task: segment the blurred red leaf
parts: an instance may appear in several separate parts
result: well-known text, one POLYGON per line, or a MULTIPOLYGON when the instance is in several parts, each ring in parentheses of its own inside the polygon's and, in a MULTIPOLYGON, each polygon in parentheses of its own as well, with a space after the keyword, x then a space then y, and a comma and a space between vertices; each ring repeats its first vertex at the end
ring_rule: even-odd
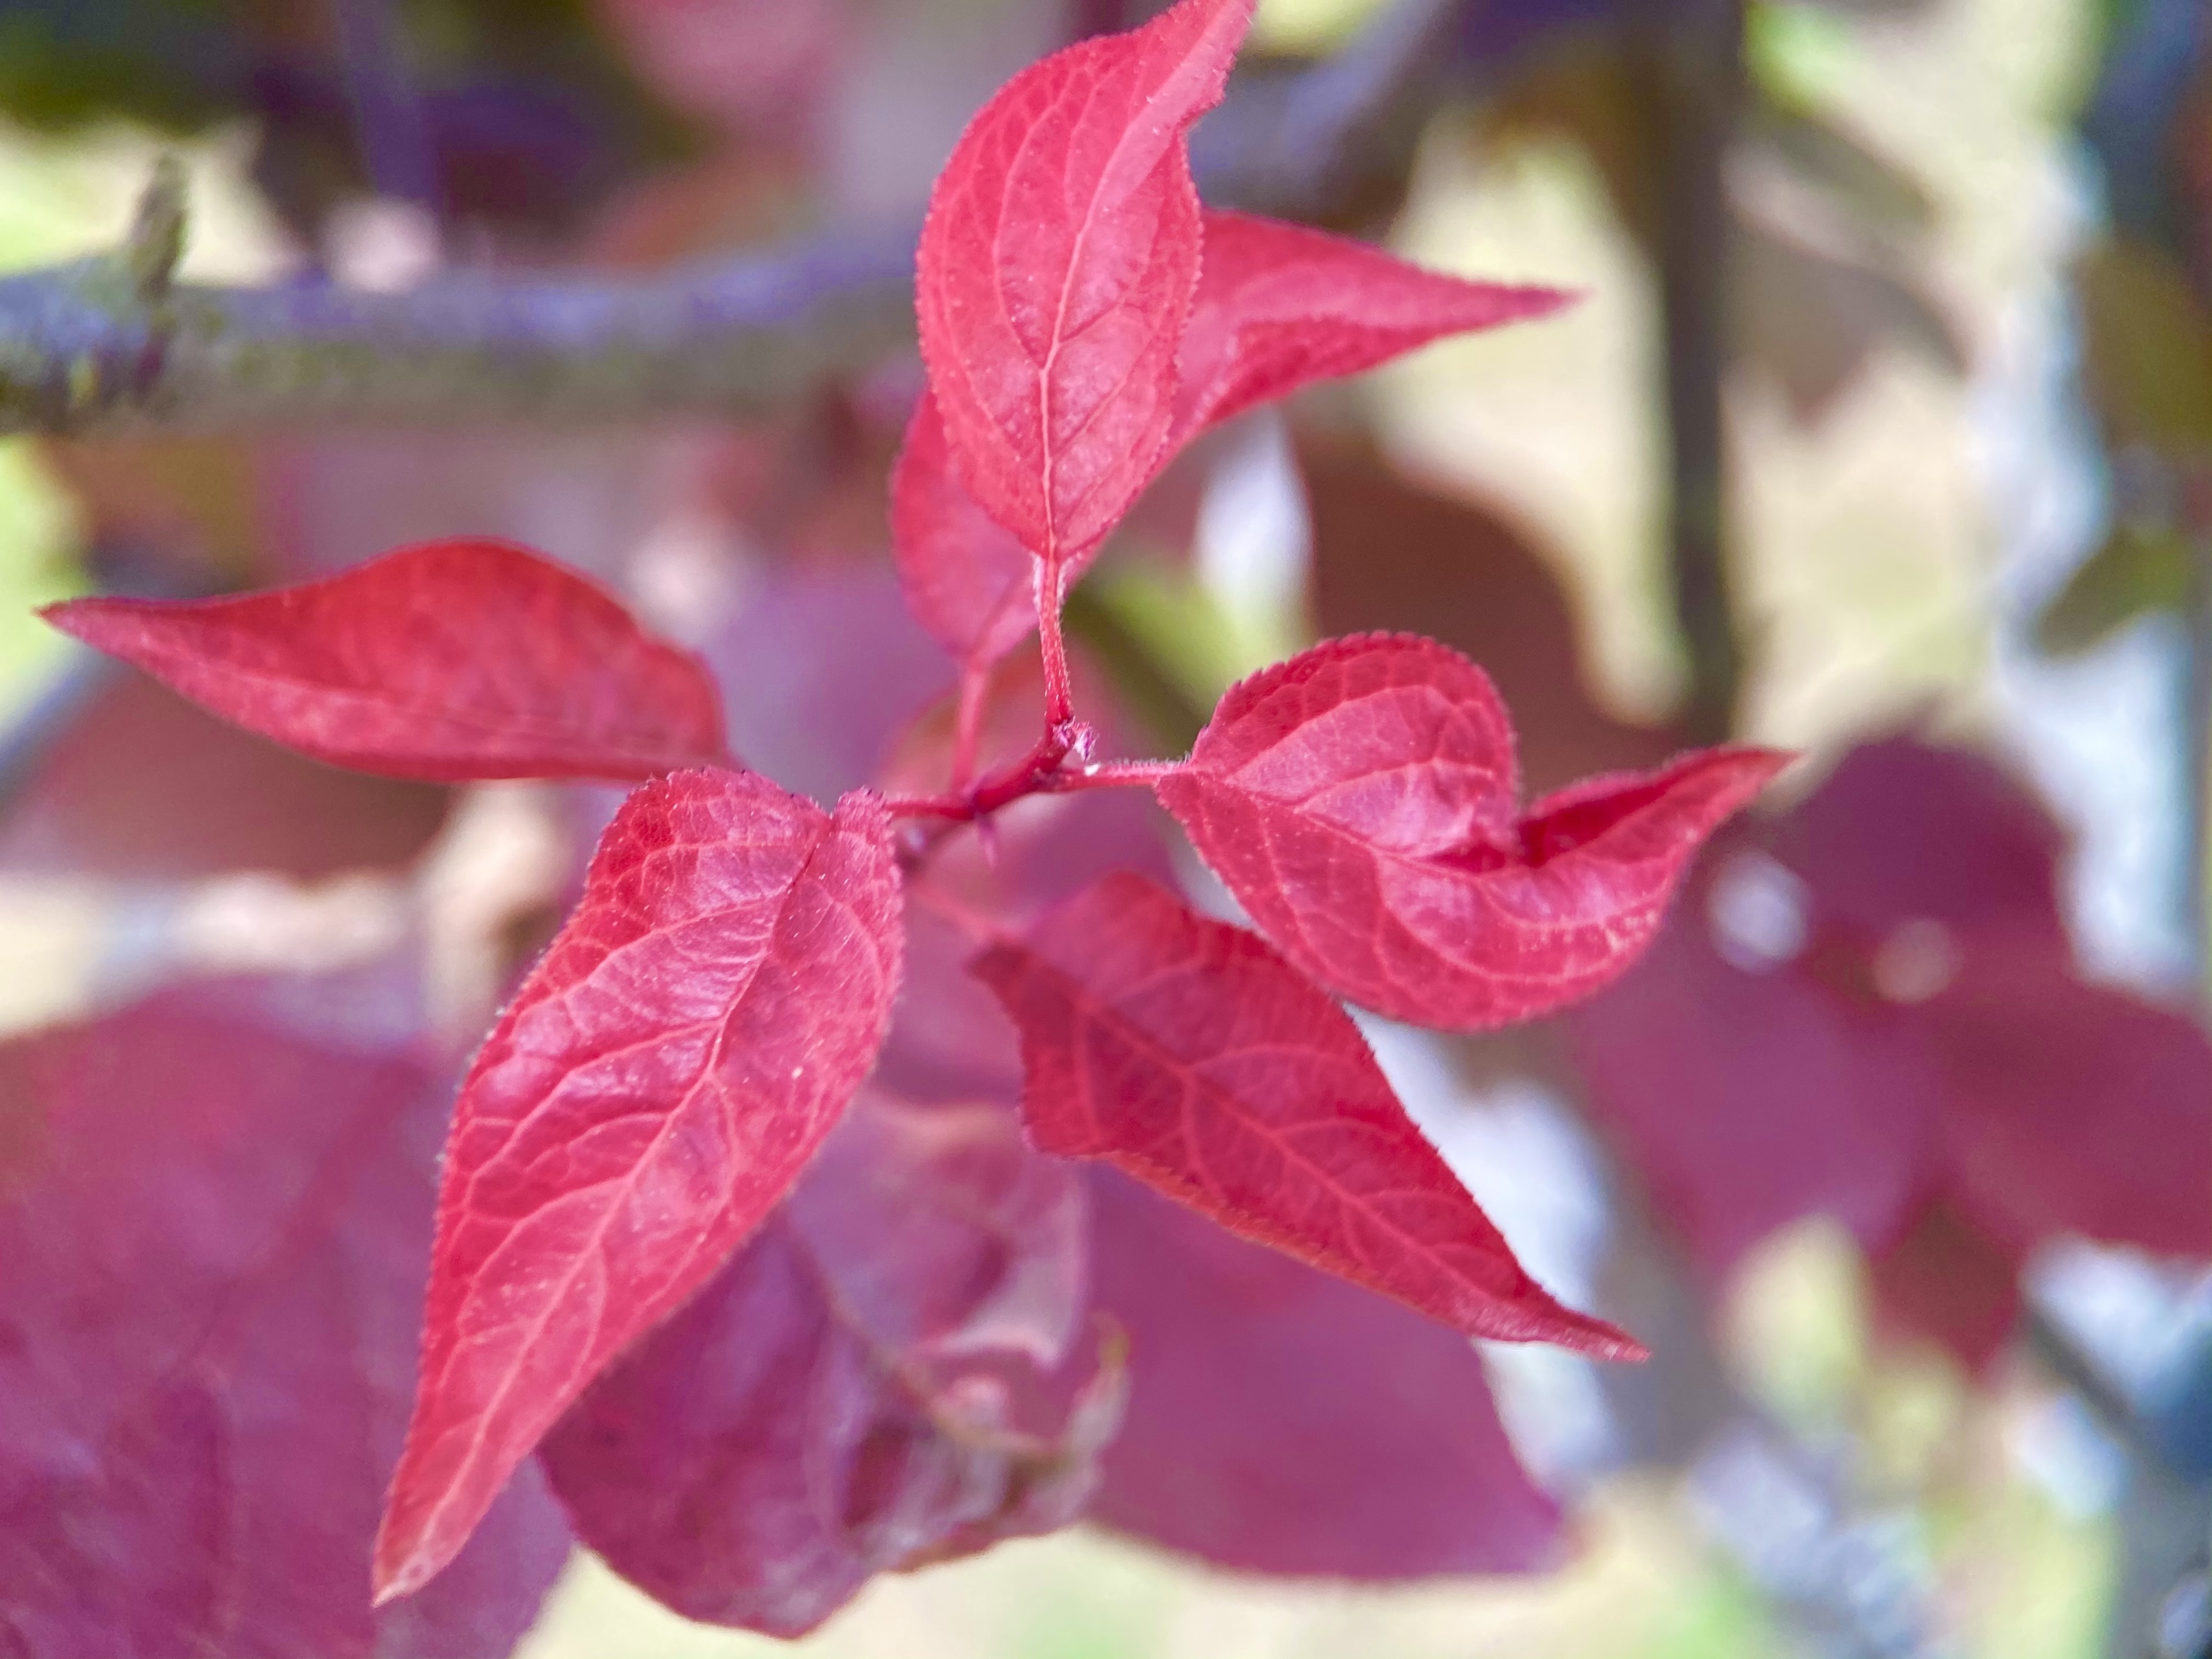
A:
POLYGON ((852 789, 877 782, 898 735, 916 714, 947 690, 951 678, 942 657, 907 611, 893 574, 879 564, 827 561, 764 573, 729 623, 702 647, 702 654, 726 688, 729 737, 750 768, 825 803, 852 789))
POLYGON ((2212 1257, 2212 1051, 2196 1020, 2113 989, 2081 983, 2064 955, 1994 937, 1966 946, 1956 978, 1925 1004, 1948 1105, 1942 1121, 1948 1192, 1996 1240, 2024 1252, 2059 1232, 2076 1233, 2172 1255, 2212 1257))
MULTIPOLYGON (((979 672, 1016 647, 1036 624, 1033 586, 1034 562, 1018 538, 988 515, 956 477, 942 421, 933 397, 926 392, 916 405, 891 480, 891 528, 901 585, 912 613, 956 660, 979 672)), ((1064 581, 1073 584, 1083 558, 1079 553, 1068 559, 1064 581)))
POLYGON ((1066 1167, 1028 1152, 1010 1115, 989 1107, 921 1109, 865 1097, 832 1136, 787 1204, 712 1286, 595 1385, 546 1440, 543 1458, 584 1540, 626 1577, 685 1616, 796 1637, 833 1613, 875 1573, 973 1552, 1002 1538, 1054 1529, 1073 1518, 1095 1484, 1097 1446, 1117 1417, 1110 1376, 1042 1432, 1020 1423, 1042 1373, 1066 1352, 1083 1307, 1084 1218, 1080 1192, 1066 1167))
POLYGON ((1859 1000, 1809 993, 1795 975, 1747 969, 1719 954, 1708 933, 1717 882, 1752 882, 1764 866, 1737 863, 1743 838, 1729 836, 1686 890, 1678 914, 1624 980, 1571 1016, 1576 1054, 1602 1120, 1626 1141, 1632 1163, 1698 1264, 1718 1276, 1771 1232, 1808 1214, 1829 1215, 1863 1241, 1884 1237, 1913 1198, 1924 1160, 1936 1086, 1916 1049, 1887 1026, 1884 1009, 1859 1000))
POLYGON ((1637 1358, 1638 1346, 1613 1328, 1561 1307, 1522 1269, 1501 1237, 1401 1107, 1349 1018, 1252 933, 1200 918, 1149 880, 1123 872, 1050 913, 1020 940, 996 944, 978 955, 971 969, 1000 995, 1023 1035, 1024 1115, 1036 1144, 1059 1155, 1105 1159, 1235 1232, 1401 1301, 1468 1334, 1513 1340, 1552 1340, 1612 1358, 1637 1358))
POLYGON ((1981 1370, 2002 1352, 2017 1323, 2024 1303, 2018 1279, 2027 1256, 1992 1237, 1975 1220, 1938 1196, 1916 1210, 1869 1255, 1867 1270, 1877 1330, 1885 1336, 1921 1339, 1942 1347, 1971 1370, 1981 1370))
POLYGON ((1246 910, 1301 969, 1351 1000, 1413 1023, 1470 1030, 1540 1013, 1585 995, 1621 971, 1647 944, 1686 863, 1711 829, 1751 799, 1786 759, 1771 750, 1718 748, 1690 755, 1651 775, 1598 778, 1521 807, 1507 712, 1480 668, 1434 641, 1403 635, 1332 641, 1245 681, 1225 695, 1185 765, 1158 783, 1156 793, 1246 910))
POLYGON ((2044 1240, 2070 1233, 2179 1255, 2212 1257, 2212 1049, 2193 1019, 2077 978, 2056 903, 2057 830, 2028 798, 1984 762, 1898 738, 1856 750, 1806 803, 1774 823, 1736 836, 1693 883, 1679 915, 1644 964, 1570 1020, 1592 1103, 1707 1273, 1723 1275, 1766 1232, 1807 1214, 1836 1218, 1869 1250, 1885 1315, 1978 1364, 1992 1354, 2014 1322, 2017 1266, 2044 1240))
POLYGON ((873 1065, 896 992, 900 958, 898 889, 886 817, 873 797, 848 796, 833 817, 749 773, 682 772, 644 786, 626 802, 601 841, 576 912, 501 1018, 463 1085, 447 1152, 430 1284, 422 1390, 378 1544, 380 1597, 411 1593, 449 1561, 512 1472, 571 1401, 625 1346, 697 1291, 781 1198, 873 1065))
POLYGON ((646 79, 678 109, 747 137, 789 136, 804 128, 849 26, 846 0, 600 0, 598 9, 613 27, 646 79))
POLYGON ((113 598, 70 600, 43 612, 58 628, 143 670, 221 717, 331 763, 392 775, 439 781, 534 776, 633 779, 724 756, 719 693, 696 658, 646 634, 617 600, 580 576, 509 544, 457 540, 410 547, 339 575, 274 592, 179 603, 113 598))
POLYGON ((961 482, 1030 551, 1057 564, 1103 538, 1158 468, 1174 414, 1177 349, 1200 274, 1200 210, 1185 148, 1188 128, 1217 100, 1250 19, 1251 0, 1182 0, 1140 28, 1081 41, 1013 76, 971 122, 938 179, 917 252, 917 309, 922 353, 961 482))
POLYGON ((1556 289, 1469 282, 1421 269, 1362 243, 1305 228, 1232 211, 1208 210, 1203 215, 1203 265, 1180 354, 1180 384, 1171 447, 1196 432, 1321 380, 1357 374, 1443 337, 1544 316, 1571 297, 1556 289))
POLYGON ((408 1606, 371 1613, 368 1553, 386 1473, 398 1447, 409 1397, 443 1089, 403 1044, 307 1030, 277 1012, 305 996, 345 1006, 357 995, 351 984, 210 982, 169 992, 98 1021, 0 1045, 0 1647, 23 1656, 228 1654, 410 1656, 505 1654, 531 1623, 568 1548, 560 1516, 534 1478, 507 1492, 443 1583, 408 1606))
POLYGON ((878 1062, 876 1081, 905 1097, 923 1102, 989 1101, 1012 1104, 1019 1101, 1022 1072, 1018 1034, 997 998, 964 969, 980 941, 964 915, 950 915, 916 884, 907 890, 907 963, 895 1015, 878 1062))
POLYGON ((307 881, 362 868, 387 868, 408 863, 428 845, 443 821, 449 796, 442 787, 349 774, 308 761, 205 714, 149 678, 118 671, 39 752, 0 817, 0 867, 142 880, 178 879, 236 871, 272 871, 307 881))
POLYGON ((2059 871, 2065 838, 2041 805, 1995 765, 1971 753, 1903 738, 1867 743, 1848 753, 1801 807, 1762 827, 1761 837, 1784 866, 1816 883, 1820 908, 1846 927, 1867 933, 1887 933, 1915 921, 1935 921, 1961 933, 2001 934, 2064 952, 2069 940, 2059 898, 2059 871))
POLYGON ((1109 1170, 1096 1170, 1090 1182, 1094 1301, 1127 1328, 1132 1344, 1131 1390, 1123 1430, 1106 1451, 1104 1480, 1091 1513, 1103 1523, 1234 1570, 1386 1581, 1454 1574, 1539 1571, 1558 1565, 1563 1551, 1557 1507, 1522 1470, 1498 1419, 1479 1358, 1468 1342, 1437 1322, 1273 1251, 1246 1243, 1109 1170))

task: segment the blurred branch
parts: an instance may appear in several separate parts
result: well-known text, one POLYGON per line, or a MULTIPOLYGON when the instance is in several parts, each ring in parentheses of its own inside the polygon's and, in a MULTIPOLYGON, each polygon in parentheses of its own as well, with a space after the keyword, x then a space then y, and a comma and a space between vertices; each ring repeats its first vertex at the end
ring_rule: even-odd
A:
MULTIPOLYGON (((182 227, 181 184, 173 167, 158 174, 140 217, 167 228, 163 238, 136 234, 120 253, 0 280, 0 432, 233 428, 319 422, 593 421, 679 411, 744 416, 787 405, 881 359, 912 338, 912 228, 832 237, 642 278, 446 276, 403 294, 370 294, 318 283, 252 289, 171 283, 182 227)), ((1209 198, 1301 217, 1331 212, 1374 167, 1377 134, 1401 127, 1426 96, 1452 0, 1399 0, 1334 58, 1295 75, 1243 82, 1201 129, 1197 166, 1209 198)))
POLYGON ((2188 861, 2181 890, 2182 916, 2205 1008, 2212 1008, 2212 918, 2208 917, 2207 883, 2212 880, 2212 509, 2204 496, 2212 492, 2212 480, 2193 477, 2185 482, 2186 572, 2188 583, 2185 736, 2182 759, 2188 861))
POLYGON ((1654 154, 1658 206, 1657 241, 1669 483, 1668 538, 1676 618, 1689 659, 1690 687, 1682 720, 1691 742, 1712 743, 1731 735, 1741 690, 1742 665, 1726 558, 1725 444, 1721 398, 1728 338, 1728 275, 1731 235, 1724 164, 1744 97, 1744 0, 1691 0, 1641 21, 1630 49, 1644 133, 1654 154))
POLYGON ((871 364, 911 337, 911 234, 822 240, 772 254, 720 261, 644 280, 447 278, 403 294, 370 294, 320 283, 259 289, 167 285, 150 296, 131 277, 132 253, 0 280, 0 431, 76 431, 109 427, 217 428, 324 420, 597 419, 682 409, 742 414, 790 404, 830 380, 871 364))

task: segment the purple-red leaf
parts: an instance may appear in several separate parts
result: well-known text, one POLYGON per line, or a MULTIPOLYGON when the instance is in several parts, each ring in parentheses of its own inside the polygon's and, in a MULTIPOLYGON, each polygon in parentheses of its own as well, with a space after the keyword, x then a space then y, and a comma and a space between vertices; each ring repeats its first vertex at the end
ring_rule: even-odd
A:
POLYGON ((1170 447, 1200 430, 1321 380, 1358 374, 1443 337, 1547 315, 1571 297, 1553 289, 1470 282, 1422 270, 1364 244, 1280 222, 1226 210, 1206 210, 1203 216, 1203 268, 1182 343, 1179 392, 1170 447))
POLYGON ((1942 1150, 1956 1200, 1998 1240, 2025 1255, 2055 1233, 2075 1233, 2176 1256, 2212 1257, 2212 1050, 2195 1018, 2113 989, 2081 983, 2064 954, 1978 939, 1954 981, 1923 1006, 1946 1095, 1942 1150))
POLYGON ((1109 1161, 1236 1232, 1401 1301, 1466 1333, 1510 1340, 1553 1340, 1613 1358, 1640 1357, 1638 1345, 1611 1327, 1561 1307, 1521 1268, 1505 1242, 1400 1105, 1348 1016, 1252 933, 1202 918, 1143 877, 1118 872, 1048 914, 1020 940, 997 944, 978 956, 971 969, 996 991, 1020 1030, 1026 1075, 1023 1106, 1033 1139, 1045 1152, 1109 1161))
POLYGON ((1246 1243, 1105 1169, 1090 1181, 1094 1302, 1128 1329, 1133 1358, 1127 1418, 1104 1457, 1104 1480, 1090 1513, 1099 1522, 1234 1570, 1389 1581, 1455 1574, 1537 1571, 1557 1565, 1562 1552, 1558 1509, 1521 1468, 1499 1422, 1480 1360, 1469 1344, 1441 1325, 1277 1253, 1246 1243))
POLYGON ((1591 1101, 1707 1275, 1721 1276, 1764 1234, 1802 1215, 1829 1215, 1867 1248, 1883 1317, 1937 1339, 1970 1364, 1995 1353, 2015 1321, 2018 1268, 2043 1242, 2070 1232, 2175 1255, 2212 1257, 2212 1048, 2194 1018, 2078 978, 2055 900, 2060 837, 2033 801, 1983 761, 1905 740, 1861 747, 1802 805, 1711 860, 1646 962, 1570 1021, 1591 1101))
POLYGON ((1702 1270, 1718 1279, 1771 1232, 1805 1215, 1826 1215, 1863 1241, 1887 1237, 1914 1200, 1925 1162, 1936 1086, 1910 1041, 1900 1041, 1879 1000, 1808 994, 1796 974, 1722 956, 1711 939, 1716 888, 1749 898, 1751 884, 1774 872, 1762 855, 1734 847, 1716 852, 1650 951, 1620 983, 1571 1016, 1577 1058, 1602 1121, 1626 1143, 1629 1161, 1702 1270))
POLYGON ((1520 808, 1511 726, 1488 679, 1474 664, 1433 641, 1407 635, 1373 635, 1328 641, 1243 683, 1226 694, 1185 765, 1157 785, 1158 797, 1245 909, 1298 967, 1340 994, 1398 1019, 1467 1030, 1530 1017, 1586 996, 1624 969, 1648 944, 1685 866, 1709 833, 1755 794, 1788 758, 1768 750, 1725 748, 1694 752, 1654 773, 1593 779, 1520 808))
POLYGON ((1103 538, 1158 468, 1175 413, 1177 351, 1199 276, 1202 230, 1185 143, 1188 128, 1219 98, 1231 59, 1249 24, 1252 0, 1184 0, 1139 29, 1084 40, 1015 76, 971 121, 938 180, 917 253, 917 311, 922 353, 959 477, 986 511, 1033 552, 1057 564, 1103 538))
POLYGON ((549 1437, 541 1455, 582 1537, 617 1571, 685 1616, 795 1637, 824 1620, 876 1573, 982 1548, 1000 1538, 1051 1529, 1071 1520, 1095 1484, 1097 1445, 1115 1420, 1109 1394, 1099 1393, 1038 1429, 1023 1425, 1023 1406, 1075 1337, 1083 1305, 1083 1197, 1067 1167, 1029 1152, 1010 1113, 991 1107, 919 1109, 868 1096, 858 1103, 778 1214, 707 1291, 592 1388, 549 1437))
POLYGON ((405 1606, 371 1612, 368 1554, 385 1479, 405 1424, 445 1091, 402 1040, 317 1028, 305 1013, 357 1017, 366 988, 349 981, 202 983, 88 1024, 0 1045, 0 1647, 26 1659, 166 1659, 184 1653, 409 1659, 505 1654, 527 1627, 568 1552, 567 1529, 538 1481, 517 1482, 439 1585, 405 1606))
POLYGON ((848 795, 833 816, 750 773, 681 772, 644 786, 625 803, 599 843, 578 909, 495 1026, 463 1085, 447 1154, 429 1292, 422 1388, 379 1540, 375 1572, 381 1598, 414 1591, 450 1560, 514 1469, 571 1401, 623 1349, 699 1290, 782 1197, 867 1074, 887 1024, 900 969, 899 890, 884 811, 872 796, 848 795))
POLYGON ((284 589, 225 599, 169 602, 112 598, 69 600, 43 613, 63 631, 135 665, 222 718, 330 763, 392 776, 449 781, 541 776, 632 780, 725 757, 719 695, 701 665, 687 653, 647 635, 618 602, 585 578, 508 543, 457 539, 410 547, 337 575, 284 589))
POLYGON ((765 570, 749 584, 738 614, 702 646, 705 659, 732 690, 727 709, 732 741, 750 769, 823 803, 876 782, 896 739, 915 711, 948 690, 951 679, 942 656, 908 611, 892 574, 873 558, 865 563, 826 558, 765 570))
POLYGON ((890 521, 896 561, 906 602, 915 616, 951 655, 974 672, 981 672, 1019 643, 1036 624, 1032 557, 1018 538, 986 513, 954 475, 943 423, 933 398, 926 392, 916 406, 891 478, 890 521))
POLYGON ((307 881, 364 867, 391 868, 412 861, 439 832, 449 797, 442 787, 366 776, 317 764, 209 715, 146 677, 118 671, 41 750, 11 789, 0 823, 0 867, 132 880, 173 880, 237 871, 270 870, 307 881))

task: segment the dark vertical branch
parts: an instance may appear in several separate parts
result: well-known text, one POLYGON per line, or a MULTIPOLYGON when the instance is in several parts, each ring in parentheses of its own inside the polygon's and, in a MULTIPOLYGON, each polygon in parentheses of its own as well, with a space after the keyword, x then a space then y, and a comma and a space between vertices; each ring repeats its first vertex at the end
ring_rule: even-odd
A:
POLYGON ((339 63, 363 170, 379 196, 414 203, 435 213, 440 206, 434 144, 423 107, 409 80, 392 0, 327 0, 337 41, 339 63))
POLYGON ((2182 526, 2190 558, 2185 750, 2182 757, 2187 859, 2180 896, 2181 915, 2207 1007, 2212 1009, 2212 939, 2208 939, 2207 882, 2212 878, 2212 473, 2201 465, 2183 468, 2179 486, 2182 526))
MULTIPOLYGON (((2185 768, 2188 836, 2182 912, 2208 1018, 2212 1015, 2212 901, 2208 901, 2208 883, 2212 883, 2212 457, 2195 445, 2177 465, 2174 488, 2178 513, 2190 560, 2185 768)), ((2212 179, 2184 167, 2178 168, 2183 181, 2178 205, 2183 260, 2202 308, 2212 313, 2212 179)), ((2200 37, 2198 55, 2209 50, 2200 37)), ((2200 14, 2197 28, 2209 27, 2200 14)))
POLYGON ((1675 614, 1689 661, 1690 678, 1683 722, 1691 740, 1710 744, 1730 734, 1738 710, 1743 669, 1726 555, 1726 475, 1722 390, 1726 358, 1731 224, 1726 194, 1726 159, 1743 95, 1744 0, 1686 0, 1680 5, 1647 8, 1631 48, 1650 155, 1655 215, 1652 233, 1660 292, 1668 481, 1668 533, 1675 614))

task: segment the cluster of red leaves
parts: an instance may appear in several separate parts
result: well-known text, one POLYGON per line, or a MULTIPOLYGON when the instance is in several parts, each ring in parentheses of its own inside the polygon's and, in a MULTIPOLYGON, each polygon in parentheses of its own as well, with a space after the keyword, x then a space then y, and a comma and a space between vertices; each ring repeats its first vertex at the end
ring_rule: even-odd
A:
POLYGON ((1976 1367, 1999 1351, 2020 1314, 2020 1268, 2043 1242, 2071 1234, 2177 1256, 2212 1258, 2212 1050, 2196 1019, 2078 977, 2057 901, 2059 836, 2039 807, 1986 762, 1899 738, 1855 750, 1812 796, 1787 815, 1731 832, 1702 866, 1666 933, 1636 971, 1569 1017, 1589 1097, 1702 1269, 1717 1280, 1775 1228, 1814 1214, 1839 1220, 1868 1250, 1878 1314, 1887 1325, 1935 1340, 1976 1367))
POLYGON ((1545 1293, 1404 1113, 1338 998, 1449 1030, 1528 1018, 1590 994, 1644 950, 1691 854, 1781 763, 1771 752, 1722 749, 1522 802, 1506 710, 1480 668, 1433 641, 1389 634, 1334 640, 1233 690, 1182 762, 1097 763, 1060 628, 1066 587, 1182 444, 1250 404, 1458 331, 1542 313, 1558 295, 1444 279, 1317 233, 1201 209, 1184 149, 1249 26, 1250 0, 1184 0, 1136 32, 1086 40, 1018 76, 970 125, 941 178, 919 250, 918 309, 928 381, 895 481, 894 533, 905 591, 959 667, 956 706, 899 756, 901 781, 936 759, 921 793, 847 793, 827 810, 736 762, 712 678, 581 578, 508 545, 445 541, 294 589, 193 604, 82 600, 50 612, 58 624, 242 726, 338 765, 439 782, 526 776, 639 781, 601 837, 574 912, 501 1016, 460 1086, 441 1175, 419 1388, 374 1553, 380 1606, 446 1574, 536 1460, 580 1535, 626 1576, 686 1613, 789 1634, 818 1623, 870 1576, 1064 1523, 1091 1500, 1107 1520, 1244 1565, 1401 1575, 1544 1559, 1551 1522, 1486 1412, 1467 1333, 1633 1356, 1633 1341, 1545 1293), (1077 827, 1109 786, 1150 787, 1261 931, 1208 921, 1077 827), (994 742, 993 664, 1036 628, 1042 732, 1007 756, 994 742), (1085 1261, 1128 1339, 1081 1340, 1085 1261), (946 1101, 922 1084, 951 1035, 976 1094, 946 1101), (1018 1031, 1020 1133, 990 1088, 1018 1031), (980 874, 969 857, 987 832, 1006 869, 980 874), (1124 1176, 1219 1225, 1184 1220, 1124 1176))

